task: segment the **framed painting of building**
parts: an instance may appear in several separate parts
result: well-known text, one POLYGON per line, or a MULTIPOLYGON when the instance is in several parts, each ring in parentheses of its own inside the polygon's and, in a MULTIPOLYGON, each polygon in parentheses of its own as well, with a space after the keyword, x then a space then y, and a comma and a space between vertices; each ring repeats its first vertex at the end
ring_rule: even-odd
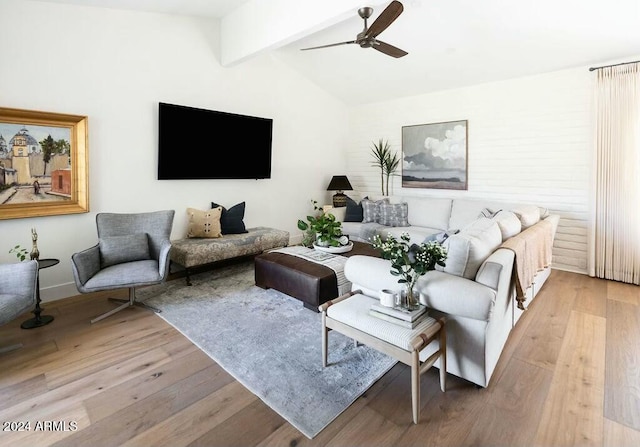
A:
POLYGON ((7 219, 89 212, 88 187, 88 118, 83 116, 5 108, 0 108, 0 219, 7 219))
POLYGON ((411 188, 421 188, 463 190, 467 190, 467 143, 468 131, 467 120, 406 126, 402 126, 402 187, 411 188))

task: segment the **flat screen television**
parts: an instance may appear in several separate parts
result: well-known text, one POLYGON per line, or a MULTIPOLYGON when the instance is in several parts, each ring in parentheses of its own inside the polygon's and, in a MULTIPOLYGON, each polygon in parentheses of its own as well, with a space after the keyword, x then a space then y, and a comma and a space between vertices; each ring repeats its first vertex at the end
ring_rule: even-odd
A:
POLYGON ((158 176, 158 180, 211 179, 265 179, 271 177, 272 133, 273 119, 222 112, 159 102, 158 176))

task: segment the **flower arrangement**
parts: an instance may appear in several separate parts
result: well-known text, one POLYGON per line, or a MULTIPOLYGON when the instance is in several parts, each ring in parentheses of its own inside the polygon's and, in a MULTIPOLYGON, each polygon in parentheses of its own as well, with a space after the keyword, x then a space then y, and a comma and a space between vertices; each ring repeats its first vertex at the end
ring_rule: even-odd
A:
POLYGON ((408 233, 403 232, 399 240, 390 233, 384 241, 378 234, 373 237, 373 247, 380 250, 383 258, 391 261, 391 268, 390 273, 395 276, 400 276, 398 283, 405 285, 406 289, 407 302, 406 304, 409 309, 417 307, 417 300, 413 295, 413 289, 419 277, 423 275, 427 272, 435 269, 436 265, 445 266, 445 261, 448 254, 446 248, 436 241, 430 241, 419 244, 410 244, 410 237, 408 233))

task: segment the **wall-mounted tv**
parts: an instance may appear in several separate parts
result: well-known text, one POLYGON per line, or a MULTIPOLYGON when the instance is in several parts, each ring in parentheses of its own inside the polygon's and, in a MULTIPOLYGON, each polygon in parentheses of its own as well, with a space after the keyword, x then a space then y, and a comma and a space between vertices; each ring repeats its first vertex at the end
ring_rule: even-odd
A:
POLYGON ((265 179, 271 177, 272 133, 273 119, 222 112, 159 102, 158 176, 158 180, 211 179, 265 179))

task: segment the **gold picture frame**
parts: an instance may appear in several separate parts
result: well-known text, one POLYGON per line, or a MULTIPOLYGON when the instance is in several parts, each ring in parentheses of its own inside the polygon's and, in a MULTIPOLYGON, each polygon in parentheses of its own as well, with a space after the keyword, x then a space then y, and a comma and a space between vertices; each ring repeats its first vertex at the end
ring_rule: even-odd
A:
POLYGON ((88 173, 88 117, 84 116, 7 108, 0 108, 0 219, 10 219, 82 213, 89 212, 88 173))

